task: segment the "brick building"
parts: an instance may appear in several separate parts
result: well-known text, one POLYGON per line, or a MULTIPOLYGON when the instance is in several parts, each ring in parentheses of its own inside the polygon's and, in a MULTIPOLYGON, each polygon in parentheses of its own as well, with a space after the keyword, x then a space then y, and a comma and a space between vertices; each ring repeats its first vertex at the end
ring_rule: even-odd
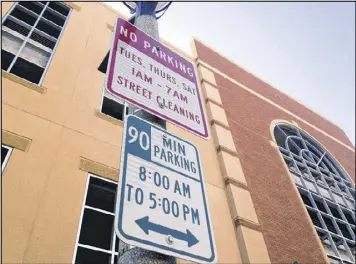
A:
MULTIPOLYGON (((111 35, 116 18, 121 15, 104 4, 84 2, 2 2, 2 242, 2 262, 8 263, 116 263, 119 255, 119 241, 113 232, 114 204, 120 164, 123 118, 127 113, 126 102, 115 102, 103 89, 105 70, 101 67, 109 46, 111 35)), ((192 56, 181 51, 164 40, 162 42, 196 65, 210 128, 211 139, 205 140, 167 122, 167 130, 195 144, 200 151, 219 262, 221 263, 355 263, 355 149, 339 127, 235 64, 199 40, 193 39, 192 44, 192 56)), ((178 264, 187 262, 178 258, 178 264)))

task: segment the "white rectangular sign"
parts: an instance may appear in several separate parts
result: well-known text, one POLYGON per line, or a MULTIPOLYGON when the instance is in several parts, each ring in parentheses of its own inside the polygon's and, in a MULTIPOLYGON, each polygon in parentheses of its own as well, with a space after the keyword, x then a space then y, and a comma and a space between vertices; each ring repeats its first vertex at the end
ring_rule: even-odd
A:
POLYGON ((127 101, 161 118, 169 121, 206 139, 209 138, 205 113, 197 83, 195 68, 193 64, 143 32, 138 29, 130 23, 124 20, 119 18, 116 24, 115 30, 113 34, 106 81, 105 85, 107 92, 116 97, 127 101))
POLYGON ((206 197, 206 193, 198 150, 190 143, 146 122, 130 114, 125 121, 125 127, 116 210, 115 229, 120 239, 126 243, 165 254, 197 262, 216 262, 216 252, 211 221, 206 197))

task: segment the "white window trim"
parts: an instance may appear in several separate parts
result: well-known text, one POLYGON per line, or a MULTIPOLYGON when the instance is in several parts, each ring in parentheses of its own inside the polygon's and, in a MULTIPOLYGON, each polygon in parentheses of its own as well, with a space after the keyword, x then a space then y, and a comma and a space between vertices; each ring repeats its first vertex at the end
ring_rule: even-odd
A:
MULTIPOLYGON (((119 238, 117 238, 111 248, 111 250, 107 250, 100 248, 94 246, 86 245, 79 243, 80 231, 81 231, 82 223, 83 218, 85 209, 90 209, 98 211, 102 213, 111 214, 115 215, 114 214, 110 212, 85 205, 86 200, 89 186, 90 178, 95 178, 112 183, 118 186, 118 182, 117 182, 97 176, 93 174, 89 173, 87 178, 86 187, 83 199, 80 217, 79 223, 77 229, 77 234, 74 251, 72 261, 73 264, 75 264, 75 260, 77 255, 77 251, 78 247, 80 247, 98 251, 110 254, 112 256, 118 256, 118 254, 115 250, 116 244, 118 240, 119 242, 119 238)), ((114 258, 110 258, 112 259, 110 260, 111 264, 117 264, 115 263, 114 262, 114 258)), ((116 234, 114 230, 112 240, 116 234)))
POLYGON ((2 165, 1 166, 1 174, 3 174, 3 172, 6 166, 12 152, 13 148, 11 147, 5 146, 7 145, 2 145, 2 147, 8 149, 8 152, 6 156, 2 165))

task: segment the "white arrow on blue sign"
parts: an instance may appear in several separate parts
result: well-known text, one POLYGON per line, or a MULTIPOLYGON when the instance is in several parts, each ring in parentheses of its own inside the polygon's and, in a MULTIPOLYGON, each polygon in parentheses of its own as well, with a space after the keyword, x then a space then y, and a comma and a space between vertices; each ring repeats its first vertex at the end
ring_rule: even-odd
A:
POLYGON ((199 154, 197 148, 192 144, 135 116, 130 115, 125 118, 125 124, 117 199, 115 222, 115 230, 117 234, 125 243, 161 253, 197 262, 215 262, 217 258, 211 220, 206 197, 206 193, 199 154))

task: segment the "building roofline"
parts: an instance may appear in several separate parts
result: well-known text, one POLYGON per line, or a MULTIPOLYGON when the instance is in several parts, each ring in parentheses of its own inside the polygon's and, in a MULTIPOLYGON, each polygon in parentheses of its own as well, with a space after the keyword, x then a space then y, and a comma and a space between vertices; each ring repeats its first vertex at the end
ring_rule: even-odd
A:
MULTIPOLYGON (((205 42, 203 41, 199 38, 195 36, 194 36, 192 40, 192 41, 196 41, 199 42, 210 49, 217 53, 218 55, 227 60, 236 66, 242 69, 253 76, 254 77, 260 80, 276 90, 286 96, 300 104, 313 112, 319 116, 332 124, 336 126, 344 132, 342 128, 337 124, 333 121, 330 120, 313 109, 301 102, 297 99, 287 94, 280 89, 276 87, 276 86, 257 76, 256 75, 232 60, 228 58, 222 54, 205 42)), ((194 52, 192 53, 196 56, 198 55, 194 52)))

